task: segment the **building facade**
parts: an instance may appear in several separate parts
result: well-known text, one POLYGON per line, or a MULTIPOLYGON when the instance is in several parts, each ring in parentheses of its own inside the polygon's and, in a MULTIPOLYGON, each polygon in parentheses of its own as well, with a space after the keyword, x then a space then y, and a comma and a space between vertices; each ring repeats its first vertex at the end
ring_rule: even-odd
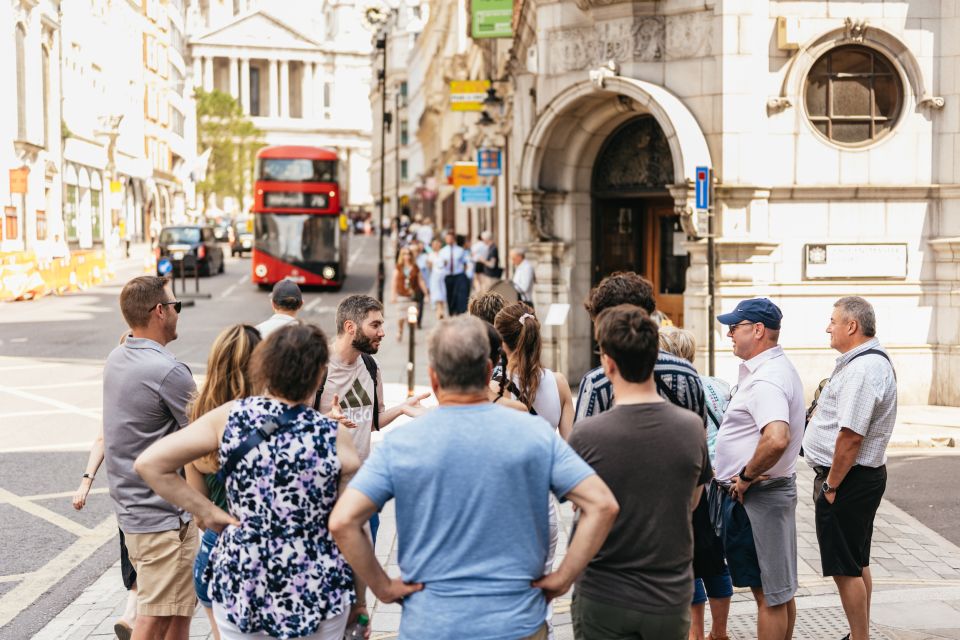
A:
MULTIPOLYGON (((465 64, 475 54, 444 51, 429 41, 430 21, 413 51, 412 62, 440 53, 432 64, 464 69, 470 79, 489 79, 506 102, 487 131, 505 150, 507 172, 495 181, 500 202, 495 215, 502 256, 510 246, 524 245, 537 262, 537 310, 557 302, 571 305, 565 324, 548 328, 544 356, 575 381, 594 364, 590 320, 581 304, 592 286, 608 273, 629 268, 645 275, 654 283, 661 311, 697 335, 699 370, 707 372, 711 337, 716 344, 716 374, 735 381, 738 366, 723 328, 709 314, 708 230, 712 215, 715 248, 714 313, 726 312, 744 297, 769 296, 785 311, 781 341, 810 391, 832 371, 834 357, 824 330, 837 297, 855 294, 871 299, 877 309, 879 333, 898 370, 902 403, 960 404, 960 392, 949 381, 960 366, 960 305, 954 293, 960 274, 960 15, 953 0, 848 3, 739 0, 636 2, 621 0, 514 0, 511 39, 472 42, 468 51, 479 52, 482 64, 465 64), (710 185, 710 211, 699 210, 694 187, 700 172, 710 185)), ((434 171, 461 146, 455 137, 434 134, 456 124, 461 116, 429 105, 415 135, 423 143, 424 166, 434 171)), ((469 35, 469 23, 450 27, 469 35)), ((474 120, 466 124, 468 139, 476 129, 474 120)))
POLYGON ((247 10, 236 13, 221 11, 212 13, 221 3, 193 3, 190 12, 190 52, 194 85, 208 91, 218 90, 235 97, 256 127, 263 131, 267 145, 310 145, 338 149, 345 169, 343 189, 347 191, 347 203, 350 208, 368 207, 371 202, 369 181, 371 115, 369 105, 371 66, 370 34, 361 27, 362 10, 353 2, 331 1, 319 3, 243 3, 247 10))
POLYGON ((60 69, 58 64, 61 49, 60 2, 52 0, 26 2, 7 0, 0 7, 0 32, 6 35, 0 39, 0 78, 7 98, 0 110, 0 201, 3 208, 0 217, 0 251, 44 251, 63 230, 61 211, 60 69))

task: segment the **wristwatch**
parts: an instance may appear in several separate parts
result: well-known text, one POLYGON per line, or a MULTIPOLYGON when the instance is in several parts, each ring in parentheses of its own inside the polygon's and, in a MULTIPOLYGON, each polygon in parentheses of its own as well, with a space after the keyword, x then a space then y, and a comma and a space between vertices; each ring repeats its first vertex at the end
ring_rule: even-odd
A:
POLYGON ((91 480, 92 482, 95 478, 95 476, 91 474, 87 473, 83 473, 82 478, 86 478, 91 480))
POLYGON ((745 472, 746 472, 746 464, 740 472, 739 471, 738 477, 743 481, 747 483, 752 483, 755 478, 748 477, 745 472))
POLYGON ((829 485, 827 481, 824 481, 821 486, 821 490, 823 494, 831 493, 835 492, 837 488, 829 485))

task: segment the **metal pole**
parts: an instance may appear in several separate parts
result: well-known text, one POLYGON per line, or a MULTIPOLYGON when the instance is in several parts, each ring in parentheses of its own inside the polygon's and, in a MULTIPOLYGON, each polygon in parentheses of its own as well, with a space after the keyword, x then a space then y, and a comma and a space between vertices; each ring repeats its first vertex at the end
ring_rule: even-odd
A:
POLYGON ((716 260, 715 251, 715 230, 713 204, 711 201, 711 206, 707 213, 708 219, 707 251, 708 289, 708 320, 707 324, 708 330, 708 375, 715 376, 716 339, 715 334, 715 285, 716 277, 715 264, 716 260))
POLYGON ((408 306, 407 320, 409 327, 409 333, 408 360, 407 366, 408 380, 408 397, 412 397, 414 393, 415 367, 415 332, 417 328, 418 313, 416 304, 408 306))
POLYGON ((384 240, 383 235, 384 231, 385 165, 385 148, 386 132, 385 128, 386 100, 386 88, 388 36, 389 32, 385 26, 383 40, 383 67, 380 75, 381 107, 381 138, 380 161, 380 180, 379 227, 378 231, 379 239, 379 258, 377 278, 377 285, 378 299, 382 304, 384 300, 385 272, 384 253, 384 240))
POLYGON ((395 187, 397 231, 395 242, 395 251, 394 258, 399 257, 400 241, 401 205, 399 192, 400 186, 400 155, 401 125, 400 110, 401 96, 398 88, 395 98, 395 104, 394 117, 396 122, 395 161, 395 187))

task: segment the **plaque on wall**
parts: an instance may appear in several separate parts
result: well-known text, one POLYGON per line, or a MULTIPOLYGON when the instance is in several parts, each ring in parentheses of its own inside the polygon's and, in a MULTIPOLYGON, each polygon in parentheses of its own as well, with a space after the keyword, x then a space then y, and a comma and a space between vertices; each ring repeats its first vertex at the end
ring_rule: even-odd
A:
POLYGON ((858 244, 808 244, 804 246, 804 278, 808 280, 847 279, 905 279, 907 275, 908 254, 906 243, 888 243, 858 244))

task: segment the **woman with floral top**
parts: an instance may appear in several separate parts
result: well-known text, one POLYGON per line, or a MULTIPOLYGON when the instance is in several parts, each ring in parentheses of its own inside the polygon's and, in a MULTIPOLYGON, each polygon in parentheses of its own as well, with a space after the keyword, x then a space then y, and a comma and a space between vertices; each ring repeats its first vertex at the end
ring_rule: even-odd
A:
POLYGON ((274 332, 255 349, 251 365, 255 388, 265 390, 264 394, 226 403, 198 419, 186 428, 155 443, 137 459, 135 469, 162 497, 200 517, 208 527, 221 532, 207 568, 214 614, 223 639, 258 637, 340 639, 350 618, 357 614, 352 574, 328 530, 328 518, 336 500, 339 478, 359 469, 359 460, 349 434, 334 421, 309 407, 319 387, 328 356, 326 337, 317 326, 296 322, 274 332), (187 485, 176 470, 219 445, 220 465, 228 470, 225 480, 229 514, 187 485), (255 434, 260 428, 269 433, 258 444, 255 434))

